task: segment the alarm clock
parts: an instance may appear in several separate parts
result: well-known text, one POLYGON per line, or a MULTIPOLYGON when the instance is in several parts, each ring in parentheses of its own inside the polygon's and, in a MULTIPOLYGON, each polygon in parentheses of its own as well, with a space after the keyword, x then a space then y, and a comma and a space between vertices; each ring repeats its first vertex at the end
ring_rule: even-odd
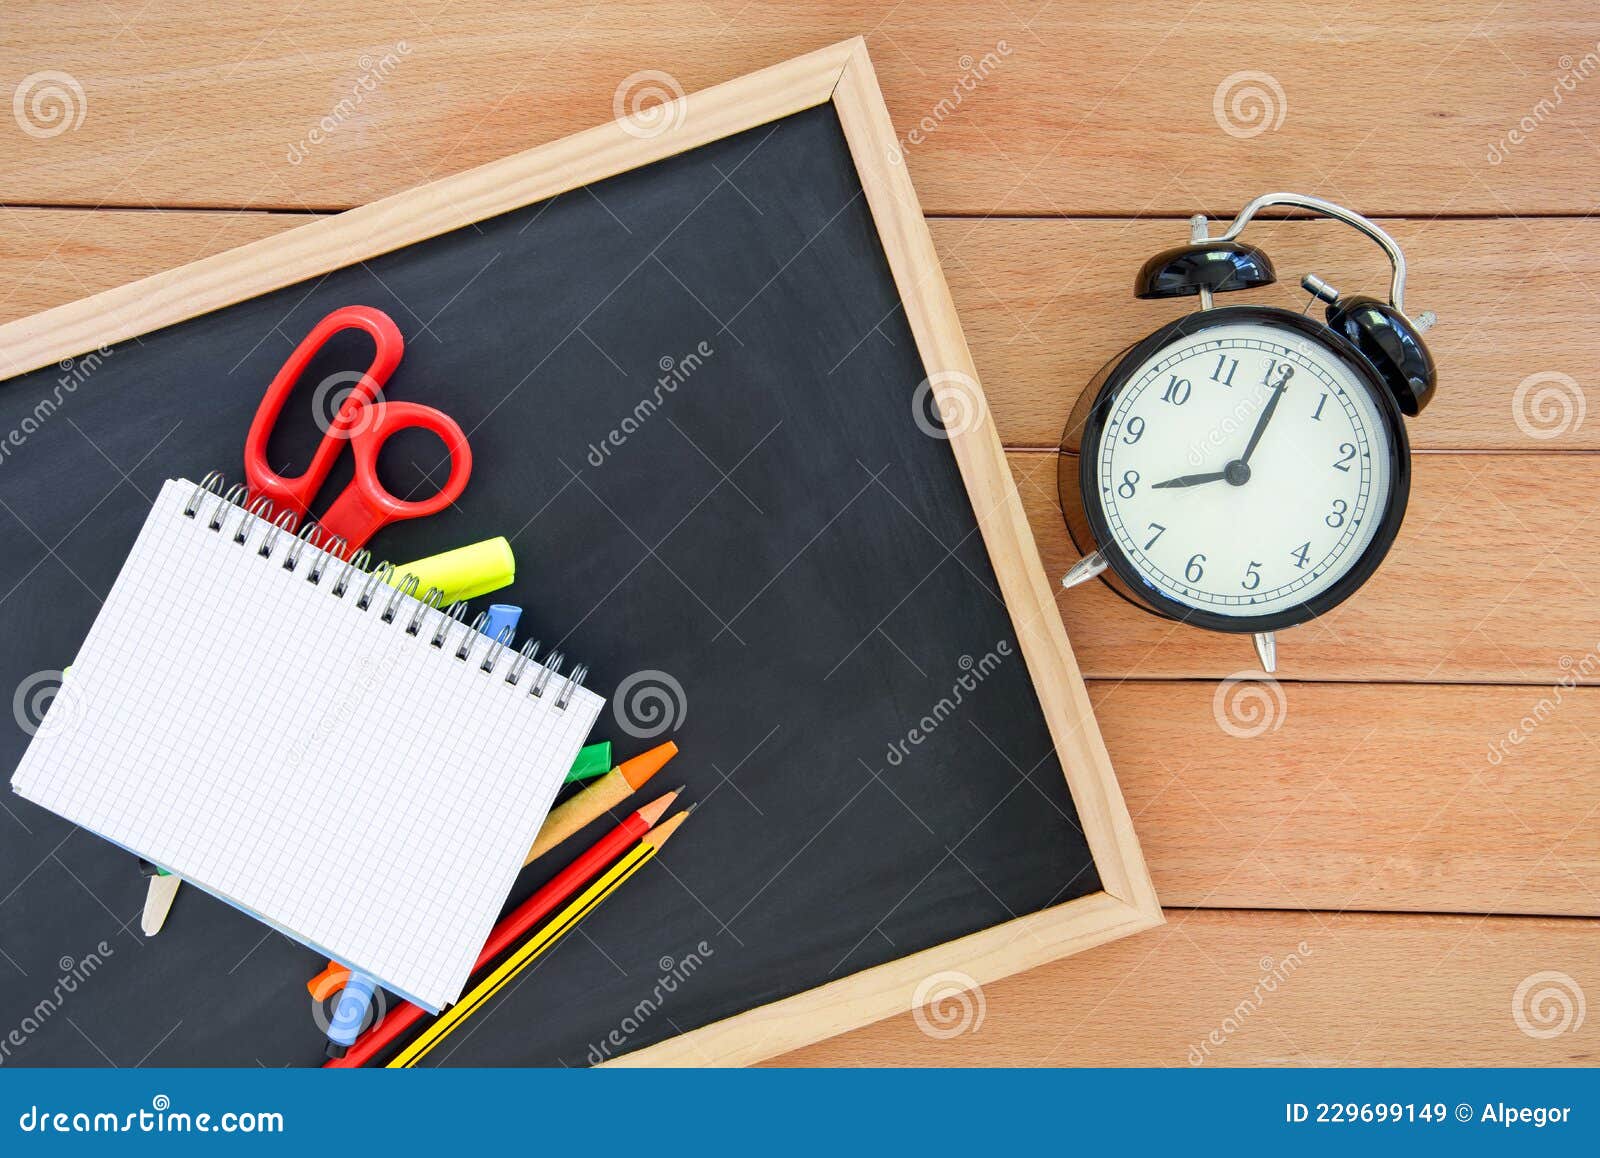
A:
POLYGON ((1072 413, 1061 443, 1057 487, 1068 529, 1083 558, 1061 579, 1066 588, 1097 577, 1147 612, 1198 627, 1253 636, 1263 669, 1276 671, 1276 632, 1310 620, 1347 600, 1377 569, 1402 525, 1409 495, 1410 457, 1404 418, 1418 416, 1435 392, 1437 371, 1421 336, 1435 321, 1430 312, 1411 319, 1404 310, 1405 258, 1394 239, 1373 221, 1324 199, 1275 192, 1250 202, 1219 237, 1210 237, 1205 216, 1191 218, 1191 241, 1150 258, 1136 274, 1135 295, 1142 299, 1198 297, 1199 310, 1167 324, 1118 353, 1092 379, 1072 413), (1291 207, 1349 224, 1383 248, 1393 268, 1387 301, 1342 293, 1312 273, 1300 282, 1324 317, 1267 305, 1216 305, 1216 294, 1273 285, 1277 276, 1266 252, 1238 238, 1253 217, 1271 207, 1291 207))

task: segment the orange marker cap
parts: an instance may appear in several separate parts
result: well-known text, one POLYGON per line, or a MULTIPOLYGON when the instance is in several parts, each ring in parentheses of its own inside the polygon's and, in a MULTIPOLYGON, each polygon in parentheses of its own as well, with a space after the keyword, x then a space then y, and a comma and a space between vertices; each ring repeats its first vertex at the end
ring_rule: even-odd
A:
POLYGON ((671 760, 678 752, 678 747, 673 741, 667 741, 649 750, 622 763, 617 769, 633 790, 637 790, 671 760))
POLYGON ((314 1000, 320 1001, 325 1000, 334 993, 343 988, 349 976, 349 969, 331 960, 322 972, 307 982, 307 989, 314 1000))

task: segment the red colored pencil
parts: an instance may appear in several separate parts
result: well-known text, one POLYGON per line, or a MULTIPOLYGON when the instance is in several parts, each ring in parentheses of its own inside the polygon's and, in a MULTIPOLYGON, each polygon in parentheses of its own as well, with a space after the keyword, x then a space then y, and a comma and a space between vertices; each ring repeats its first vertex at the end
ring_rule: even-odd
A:
MULTIPOLYGON (((560 905, 564 903, 624 853, 658 822, 682 789, 675 790, 636 810, 497 924, 482 949, 473 968, 475 972, 502 953, 560 905)), ((426 1014, 420 1007, 404 1001, 357 1041, 342 1058, 325 1060, 324 1068, 355 1068, 363 1065, 426 1014)))

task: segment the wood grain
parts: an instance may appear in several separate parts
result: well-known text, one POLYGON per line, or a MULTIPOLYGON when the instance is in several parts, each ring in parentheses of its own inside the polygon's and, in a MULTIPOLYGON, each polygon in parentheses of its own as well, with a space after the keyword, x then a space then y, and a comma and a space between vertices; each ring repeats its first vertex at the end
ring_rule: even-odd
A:
MULTIPOLYGON (((1600 422, 1514 404, 1531 374, 1586 404, 1600 373, 1589 272, 1598 262, 1592 151, 1600 84, 1559 85, 1600 43, 1593 4, 1357 3, 1329 13, 1278 0, 1231 12, 1143 2, 1106 6, 811 2, 783 6, 544 3, 509 11, 486 0, 346 3, 339 17, 249 0, 220 9, 119 0, 75 9, 22 0, 0 12, 0 73, 10 86, 40 70, 66 70, 83 86, 83 123, 54 137, 0 132, 0 321, 21 317, 304 223, 304 216, 240 210, 346 208, 609 120, 623 79, 653 67, 691 91, 864 32, 924 208, 944 218, 929 225, 1004 444, 1051 448, 1080 386, 1104 359, 1169 316, 1175 307, 1132 301, 1127 288, 1138 262, 1181 236, 1188 212, 1228 213, 1269 187, 1322 194, 1386 219, 1413 262, 1409 305, 1437 310, 1441 394, 1411 432, 1419 449, 1521 453, 1418 455, 1411 517, 1392 556, 1369 587, 1331 617, 1283 635, 1276 725, 1249 739, 1222 730, 1215 680, 1254 666, 1247 642, 1170 629, 1094 586, 1058 596, 1097 714, 1160 893, 1175 908, 1166 927, 1001 981, 986 981, 978 1031, 935 1041, 907 1014, 787 1056, 782 1064, 1188 1064, 1275 963, 1307 946, 1302 968, 1202 1059, 1207 1064, 1596 1064, 1600 1022, 1542 1041, 1515 1027, 1511 994, 1532 973, 1563 970, 1595 993, 1593 920, 1235 911, 1214 906, 1595 914, 1600 868, 1594 689, 1560 686, 1597 646, 1594 457, 1546 452, 1600 449, 1600 422), (1266 71, 1282 90, 1283 123, 1253 136, 1229 135, 1212 107, 1230 75, 1266 71), (225 206, 218 212, 70 212, 16 205, 225 206), (407 48, 355 108, 340 105, 403 39, 407 48), (338 121, 322 143, 301 148, 325 116, 338 121)), ((1251 226, 1277 262, 1283 285, 1238 299, 1295 303, 1298 274, 1312 269, 1342 288, 1376 288, 1383 268, 1360 239, 1320 222, 1251 226)), ((1039 549, 1052 576, 1076 557, 1054 509, 1054 454, 1009 455, 1039 549)))
POLYGON ((0 208, 0 234, 6 242, 0 249, 0 323, 16 320, 272 235, 306 222, 305 215, 242 211, 47 210, 0 208))
MULTIPOLYGON (((787 1055, 777 1064, 815 1066, 906 1065, 921 1066, 1032 1065, 1166 1066, 1311 1065, 1429 1065, 1592 1066, 1600 1056, 1600 1024, 1591 1011, 1575 1029, 1540 1038, 1522 1031, 1513 1015, 1513 998, 1521 982, 1539 972, 1561 972, 1592 995, 1597 984, 1595 926, 1590 922, 1550 919, 1175 910, 1163 928, 981 988, 982 998, 949 996, 939 1005, 948 1021, 924 1017, 936 1030, 967 1029, 942 1039, 925 1034, 909 1013, 787 1055)), ((1560 1026, 1526 1018, 1531 1028, 1548 1032, 1560 1026)), ((1536 981, 1528 997, 1548 986, 1536 981)))
MULTIPOLYGON (((828 101, 849 56, 859 49, 859 40, 828 46, 675 99, 646 116, 634 114, 431 181, 332 216, 308 217, 281 235, 247 244, 0 326, 0 374, 20 374, 330 272, 663 159, 828 101)), ((55 73, 53 84, 68 85, 55 73)))
POLYGON ((1091 697, 1159 894, 1168 906, 1600 915, 1600 746, 1593 723, 1600 708, 1600 688, 1565 689, 1558 702, 1542 689, 1299 683, 1220 685, 1207 682, 1091 682, 1091 697))
MULTIPOLYGON (((1589 396, 1600 383, 1600 331, 1589 322, 1600 300, 1583 279, 1600 263, 1600 221, 1543 219, 1506 222, 1516 246, 1488 246, 1483 222, 1404 219, 1386 221, 1412 259, 1411 300, 1442 318, 1429 339, 1439 363, 1442 385, 1434 404, 1408 430, 1419 449, 1600 449, 1600 412, 1588 415, 1589 396), (1517 401, 1518 386, 1531 374, 1565 374, 1573 385, 1547 380, 1557 392, 1542 409, 1537 382, 1517 401)), ((1186 308, 1169 303, 1135 301, 1130 292, 1133 273, 1145 258, 1174 241, 1181 223, 1163 221, 935 219, 929 226, 1002 441, 1011 447, 1054 447, 1082 386, 1108 357, 1186 308)), ((12 210, 0 215, 6 246, 0 254, 0 322, 25 316, 305 223, 304 215, 252 212, 12 210)), ((1298 274, 1313 270, 1347 291, 1382 292, 1386 267, 1380 252, 1351 231, 1328 223, 1274 221, 1250 229, 1276 260, 1283 285, 1226 299, 1296 305, 1298 274)))
MULTIPOLYGON (((1596 460, 1588 454, 1423 454, 1414 456, 1410 514, 1379 572, 1352 598, 1329 614, 1278 635, 1279 678, 1323 680, 1506 683, 1548 688, 1564 679, 1600 683, 1600 620, 1595 616, 1600 589, 1600 541, 1594 535, 1600 496, 1594 485, 1596 460)), ((1256 666, 1249 639, 1191 630, 1138 610, 1098 582, 1056 595, 1079 663, 1089 677, 1221 679, 1256 666)), ((1012 451, 1010 460, 1048 573, 1058 577, 1078 556, 1058 511, 1055 453, 1012 451)))
MULTIPOLYGON (((1590 271, 1600 265, 1600 222, 1559 219, 1482 221, 1385 220, 1411 265, 1405 301, 1412 315, 1432 309, 1440 320, 1427 339, 1439 367, 1440 388, 1430 407, 1407 427, 1414 445, 1421 448, 1546 450, 1600 447, 1600 416, 1583 412, 1600 406, 1600 332, 1591 322, 1600 301, 1590 271), (1542 376, 1518 394, 1523 381, 1542 376)), ((1188 238, 1183 221, 1049 220, 934 221, 934 236, 1002 436, 1010 446, 1056 446, 1073 403, 1099 366, 1159 326, 1194 310, 1194 301, 1135 301, 1132 276, 1149 256, 1188 238)), ((1265 248, 1277 268, 1280 284, 1261 290, 1220 295, 1219 304, 1263 303, 1298 310, 1310 300, 1298 287, 1301 274, 1314 271, 1341 290, 1387 297, 1390 265, 1378 247, 1338 222, 1301 220, 1251 223, 1244 236, 1265 248)))
POLYGON ((29 203, 347 208, 610 120, 619 84, 643 70, 662 70, 690 92, 858 34, 865 34, 901 135, 924 126, 906 153, 924 205, 930 212, 1143 215, 1239 205, 1272 187, 1324 195, 1376 214, 1587 212, 1593 207, 1593 136, 1600 86, 1579 80, 1568 93, 1557 86, 1600 41, 1600 14, 1582 0, 1526 5, 1431 0, 1398 7, 1375 0, 1316 10, 1285 0, 1243 5, 1231 13, 1148 0, 1112 5, 1026 5, 920 0, 889 6, 834 0, 782 5, 552 1, 510 8, 490 0, 350 0, 333 22, 319 9, 245 0, 217 9, 122 0, 63 8, 40 0, 11 0, 0 40, 0 73, 9 83, 45 70, 68 72, 83 90, 81 124, 54 137, 0 133, 0 201, 29 203), (1254 71, 1273 108, 1265 114, 1243 94, 1254 71), (1506 135, 1526 116, 1534 126, 1521 144, 1506 146, 1506 135), (1508 149, 1501 164, 1488 161, 1491 147, 1508 149))

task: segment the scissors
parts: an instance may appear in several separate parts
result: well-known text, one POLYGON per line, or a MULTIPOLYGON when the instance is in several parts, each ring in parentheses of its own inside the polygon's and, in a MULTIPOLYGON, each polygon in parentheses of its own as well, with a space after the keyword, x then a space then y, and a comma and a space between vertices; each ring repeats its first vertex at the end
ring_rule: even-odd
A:
POLYGON ((252 496, 266 495, 278 510, 291 509, 304 519, 346 442, 351 446, 355 461, 354 479, 333 501, 318 522, 328 535, 345 541, 347 552, 362 547, 375 532, 392 522, 435 514, 459 498, 471 473, 472 457, 464 432, 452 418, 435 408, 414 403, 382 401, 381 389, 401 359, 405 341, 391 317, 375 308, 355 304, 337 309, 322 319, 293 352, 268 387, 250 426, 244 456, 247 483, 252 496), (336 334, 352 329, 364 330, 376 343, 372 361, 341 405, 305 471, 296 477, 283 477, 268 465, 267 442, 287 399, 309 362, 336 334), (375 466, 382 446, 392 435, 409 428, 423 428, 443 440, 450 456, 450 475, 441 490, 425 500, 411 501, 393 495, 380 483, 375 466))

